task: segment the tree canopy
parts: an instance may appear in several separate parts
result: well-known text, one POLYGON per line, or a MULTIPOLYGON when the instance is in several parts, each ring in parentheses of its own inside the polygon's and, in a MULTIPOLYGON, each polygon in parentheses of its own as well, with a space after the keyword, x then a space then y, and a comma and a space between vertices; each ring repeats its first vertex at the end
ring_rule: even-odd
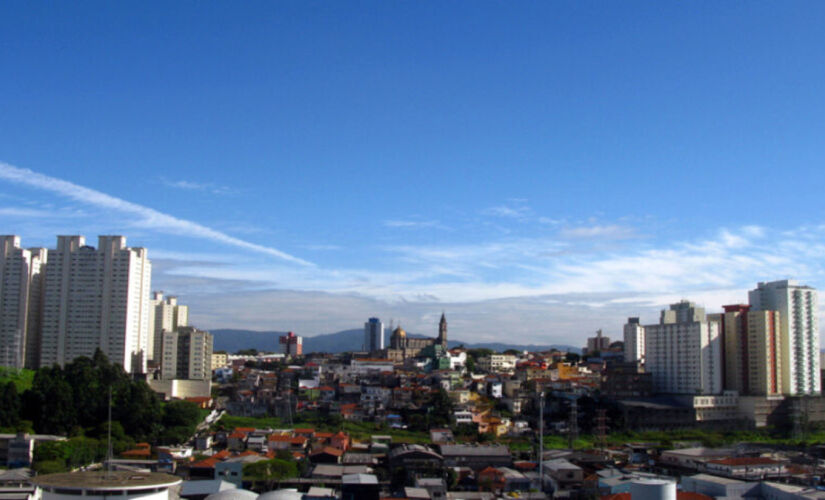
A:
POLYGON ((0 427, 11 428, 29 420, 34 432, 71 436, 87 436, 100 439, 108 432, 109 395, 111 390, 113 434, 121 433, 126 439, 168 444, 182 442, 192 435, 200 419, 197 405, 181 401, 164 405, 158 396, 145 381, 132 379, 119 365, 111 363, 99 349, 92 358, 80 357, 62 367, 57 365, 37 369, 31 387, 21 395, 16 392, 14 384, 0 385, 0 427))

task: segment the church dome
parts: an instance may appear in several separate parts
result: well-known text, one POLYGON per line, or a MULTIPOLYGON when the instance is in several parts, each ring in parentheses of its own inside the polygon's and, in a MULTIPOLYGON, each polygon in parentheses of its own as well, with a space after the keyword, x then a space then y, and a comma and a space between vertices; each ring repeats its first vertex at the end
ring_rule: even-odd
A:
POLYGON ((403 338, 407 337, 406 336, 406 332, 399 326, 394 330, 393 335, 403 338))

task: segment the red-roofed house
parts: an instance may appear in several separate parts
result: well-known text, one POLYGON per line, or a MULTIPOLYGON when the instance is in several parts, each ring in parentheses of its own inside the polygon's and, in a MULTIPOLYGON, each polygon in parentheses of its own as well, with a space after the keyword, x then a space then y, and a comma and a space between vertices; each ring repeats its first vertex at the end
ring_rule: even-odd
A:
POLYGON ((313 451, 310 455, 310 460, 314 463, 327 463, 336 464, 341 462, 341 458, 345 451, 326 446, 316 451, 313 451))
POLYGON ((342 451, 346 451, 349 447, 350 443, 350 438, 347 433, 339 432, 330 438, 329 441, 331 447, 338 449, 342 451))
POLYGON ((149 443, 137 443, 135 449, 129 450, 122 453, 121 455, 126 458, 139 459, 148 459, 151 455, 151 447, 149 443))
POLYGON ((478 472, 478 482, 480 489, 487 491, 491 491, 495 492, 503 490, 505 485, 505 478, 503 472, 493 467, 489 466, 478 472))
POLYGON ((246 443, 247 433, 240 431, 236 430, 227 437, 227 446, 229 450, 234 451, 241 451, 245 449, 246 443))

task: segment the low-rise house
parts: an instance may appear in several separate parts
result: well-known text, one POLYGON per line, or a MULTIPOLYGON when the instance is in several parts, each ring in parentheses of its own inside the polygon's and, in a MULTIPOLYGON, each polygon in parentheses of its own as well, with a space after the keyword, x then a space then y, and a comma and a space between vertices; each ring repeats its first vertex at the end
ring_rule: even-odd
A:
POLYGON ((418 476, 431 476, 436 475, 440 472, 443 465, 443 457, 430 448, 426 446, 415 444, 406 444, 397 446, 390 451, 388 456, 389 466, 391 470, 403 470, 408 478, 412 478, 418 476))
POLYGON ((502 445, 484 445, 452 444, 452 445, 440 445, 441 454, 444 460, 444 465, 451 467, 468 467, 477 471, 489 466, 496 467, 509 467, 512 463, 511 453, 507 447, 502 445))
POLYGON ((6 466, 10 468, 27 467, 31 465, 33 457, 34 449, 38 443, 50 441, 65 441, 67 437, 41 434, 28 434, 23 432, 14 434, 0 434, 0 465, 6 466))
POLYGON ((329 438, 329 446, 337 449, 343 451, 347 451, 350 445, 350 439, 349 435, 341 431, 340 431, 329 438))
POLYGON ((269 459, 254 452, 247 452, 237 456, 229 458, 223 461, 218 462, 214 465, 215 475, 215 479, 219 478, 230 482, 241 487, 243 480, 243 468, 245 465, 269 459))
POLYGON ((505 480, 504 473, 495 467, 488 466, 478 472, 478 485, 481 490, 493 492, 503 492, 505 485, 505 480))
POLYGON ((776 478, 786 475, 785 462, 766 457, 734 457, 721 459, 709 460, 705 465, 704 470, 711 474, 719 475, 738 479, 755 480, 769 478, 776 478))
POLYGON ((579 488, 584 480, 584 470, 566 459, 561 458, 544 461, 543 465, 545 476, 549 479, 554 491, 579 488))
POLYGON ((227 448, 231 451, 242 451, 246 449, 246 444, 247 432, 236 430, 227 436, 227 448))
POLYGON ((430 429, 430 438, 432 443, 436 445, 447 444, 453 444, 455 440, 453 433, 450 429, 430 429))
POLYGON ((370 474, 374 471, 371 467, 364 465, 349 465, 327 464, 318 464, 313 467, 311 475, 312 479, 335 480, 340 480, 344 475, 351 474, 370 474))
POLYGON ((265 451, 267 448, 267 440, 266 436, 260 435, 252 435, 247 438, 246 446, 248 450, 259 452, 265 451))
POLYGON ((441 499, 446 498, 447 488, 446 484, 443 478, 439 477, 424 477, 422 478, 416 478, 415 485, 417 488, 421 488, 427 491, 429 499, 441 499))
POLYGON ((328 446, 323 447, 312 452, 309 457, 311 462, 315 463, 332 464, 339 464, 344 453, 344 451, 328 446))
POLYGON ((759 483, 705 474, 697 474, 692 476, 684 476, 681 478, 680 485, 682 491, 699 493, 716 498, 720 497, 729 498, 741 498, 750 497, 757 498, 759 495, 759 483))
POLYGON ((504 491, 508 492, 523 491, 529 491, 531 488, 531 480, 521 472, 507 467, 501 467, 497 469, 502 472, 504 479, 504 491))
POLYGON ((696 448, 689 448, 663 451, 659 457, 659 461, 661 465, 677 467, 685 469, 699 471, 704 470, 706 463, 711 460, 726 458, 734 455, 734 450, 719 448, 715 449, 711 448, 698 447, 696 448))

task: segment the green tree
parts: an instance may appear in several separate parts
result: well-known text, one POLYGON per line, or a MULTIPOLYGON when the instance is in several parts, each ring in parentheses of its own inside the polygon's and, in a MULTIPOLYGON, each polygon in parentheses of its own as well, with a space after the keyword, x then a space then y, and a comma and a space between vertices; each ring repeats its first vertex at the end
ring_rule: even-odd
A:
POLYGON ((196 427, 200 420, 200 414, 198 406, 194 403, 186 401, 176 401, 165 404, 163 408, 163 415, 162 422, 164 426, 189 426, 196 427))
POLYGON ((12 428, 17 426, 20 422, 21 403, 17 390, 16 385, 10 381, 4 385, 0 385, 0 428, 12 428))
POLYGON ((431 406, 430 423, 431 427, 445 427, 450 425, 453 412, 453 403, 446 391, 441 387, 437 392, 433 394, 431 401, 431 406))
POLYGON ((298 476, 298 467, 294 461, 284 460, 276 458, 274 459, 261 461, 245 465, 243 469, 244 478, 256 482, 263 482, 269 490, 278 488, 281 481, 285 479, 293 478, 298 476))

